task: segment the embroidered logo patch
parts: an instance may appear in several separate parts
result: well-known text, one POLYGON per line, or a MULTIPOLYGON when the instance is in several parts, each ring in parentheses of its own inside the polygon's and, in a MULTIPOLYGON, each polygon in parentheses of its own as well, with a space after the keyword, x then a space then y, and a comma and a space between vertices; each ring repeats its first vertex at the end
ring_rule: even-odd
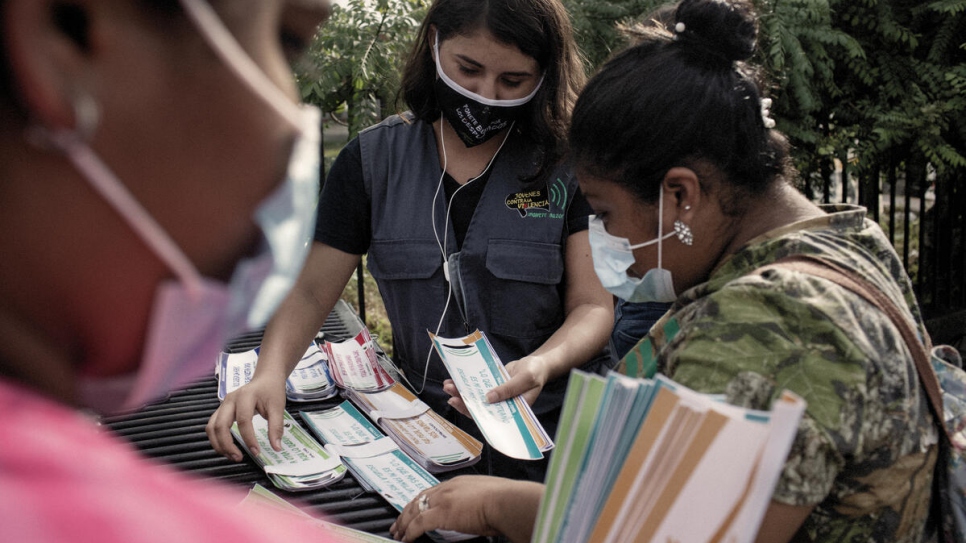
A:
POLYGON ((508 195, 505 201, 507 208, 518 211, 521 217, 563 219, 563 211, 566 205, 568 196, 566 185, 558 178, 548 186, 529 191, 514 193, 508 195))

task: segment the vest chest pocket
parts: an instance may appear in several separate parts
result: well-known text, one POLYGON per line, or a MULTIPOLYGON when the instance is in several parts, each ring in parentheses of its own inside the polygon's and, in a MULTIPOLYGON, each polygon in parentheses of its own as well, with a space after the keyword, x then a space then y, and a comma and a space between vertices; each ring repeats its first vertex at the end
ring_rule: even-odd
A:
POLYGON ((512 240, 490 239, 485 261, 487 269, 492 276, 492 285, 485 285, 481 297, 486 300, 487 316, 493 333, 518 338, 544 338, 554 332, 563 321, 562 279, 564 274, 564 260, 562 248, 559 244, 512 240))
POLYGON ((370 245, 367 261, 367 266, 372 276, 378 280, 411 280, 428 279, 441 270, 442 258, 438 248, 432 241, 422 240, 373 240, 370 245))

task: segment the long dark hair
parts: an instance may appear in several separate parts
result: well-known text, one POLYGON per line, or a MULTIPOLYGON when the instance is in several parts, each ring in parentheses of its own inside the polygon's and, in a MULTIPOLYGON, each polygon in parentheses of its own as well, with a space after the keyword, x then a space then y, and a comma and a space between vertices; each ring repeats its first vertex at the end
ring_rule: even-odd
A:
POLYGON ((560 0, 435 0, 427 12, 404 71, 399 95, 418 120, 434 122, 441 115, 433 87, 436 76, 436 67, 431 55, 430 25, 435 25, 441 42, 455 35, 465 35, 482 28, 487 29, 497 40, 518 47, 520 51, 536 60, 544 75, 543 83, 524 114, 523 121, 517 123, 518 131, 538 144, 544 154, 539 169, 531 178, 537 179, 559 160, 564 149, 571 111, 584 80, 583 69, 575 43, 569 17, 560 0))
POLYGON ((744 194, 761 194, 775 179, 791 174, 786 140, 763 121, 761 96, 755 71, 743 62, 754 54, 757 31, 755 15, 749 3, 742 0, 682 0, 676 11, 673 22, 668 30, 656 26, 642 30, 638 43, 615 56, 591 79, 575 106, 570 134, 571 153, 579 171, 620 184, 646 203, 653 203, 658 197, 660 184, 667 171, 676 166, 695 167, 700 160, 715 167, 732 187, 744 194))

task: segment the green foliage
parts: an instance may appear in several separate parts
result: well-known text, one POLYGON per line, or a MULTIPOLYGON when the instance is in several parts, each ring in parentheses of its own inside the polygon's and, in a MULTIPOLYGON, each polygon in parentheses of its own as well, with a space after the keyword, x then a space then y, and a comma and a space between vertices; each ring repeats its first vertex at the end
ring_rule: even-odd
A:
POLYGON ((399 86, 400 71, 428 1, 424 0, 347 0, 345 7, 333 4, 333 12, 329 21, 321 27, 304 60, 297 69, 297 81, 304 101, 318 105, 326 113, 344 113, 348 121, 350 138, 366 127, 377 122, 393 111, 395 95, 399 86))
MULTIPOLYGON (((753 0, 761 15, 757 63, 763 67, 775 105, 773 109, 779 128, 791 138, 797 165, 806 172, 815 170, 818 161, 830 158, 836 150, 853 149, 854 163, 862 171, 899 150, 923 155, 940 171, 966 167, 966 66, 966 0, 940 0, 925 3, 902 0, 753 0)), ((650 11, 665 2, 652 0, 644 6, 650 11)))
POLYGON ((577 42, 584 57, 588 73, 591 73, 615 51, 621 49, 627 41, 617 32, 617 23, 637 20, 650 11, 649 5, 655 2, 646 0, 562 0, 571 16, 577 42))

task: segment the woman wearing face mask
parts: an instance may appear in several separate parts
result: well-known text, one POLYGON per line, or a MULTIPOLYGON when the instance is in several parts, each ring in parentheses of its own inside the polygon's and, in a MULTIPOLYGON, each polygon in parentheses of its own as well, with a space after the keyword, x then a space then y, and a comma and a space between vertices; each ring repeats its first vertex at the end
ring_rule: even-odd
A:
MULTIPOLYGON (((378 283, 393 327, 394 357, 416 393, 437 412, 457 417, 459 425, 479 435, 472 421, 452 411, 463 408, 426 332, 457 338, 478 329, 484 331, 512 375, 511 381, 489 393, 493 402, 523 394, 553 436, 569 369, 582 366, 593 372, 607 361, 603 351, 612 325, 612 303, 594 275, 586 231, 589 209, 569 171, 558 165, 570 109, 583 78, 567 15, 559 0, 436 0, 428 10, 404 73, 402 95, 411 112, 395 116, 362 133, 342 151, 327 179, 319 206, 316 240, 298 284, 268 328, 252 382, 228 397, 209 422, 208 433, 216 450, 239 461, 242 457, 228 430, 236 419, 248 446, 256 445, 249 420, 256 411, 268 419, 273 444, 280 439, 285 380, 328 314, 364 253, 368 253, 367 265, 378 283)), ((542 479, 545 463, 514 462, 493 452, 493 472, 517 478, 542 479)))
POLYGON ((191 479, 146 461, 73 410, 75 406, 110 412, 143 404, 211 371, 211 362, 226 339, 265 320, 292 282, 302 262, 300 232, 311 232, 314 209, 301 203, 317 192, 319 111, 299 109, 287 57, 294 39, 307 41, 328 12, 327 3, 304 0, 293 6, 281 0, 161 0, 93 0, 81 2, 2 0, 0 4, 2 76, 2 172, 0 221, 7 233, 0 243, 5 262, 0 273, 0 433, 7 442, 0 455, 0 540, 33 542, 307 541, 327 539, 323 533, 269 511, 246 515, 236 507, 242 497, 231 490, 191 479))
MULTIPOLYGON (((581 188, 596 212, 590 235, 596 269, 606 288, 629 290, 646 300, 677 298, 670 311, 623 360, 632 376, 660 371, 686 386, 704 392, 725 394, 730 403, 765 410, 784 388, 805 398, 808 406, 757 537, 762 542, 811 541, 916 542, 935 540, 927 527, 937 438, 932 417, 907 346, 892 321, 857 294, 823 278, 787 269, 755 270, 792 254, 818 257, 856 271, 888 296, 925 335, 910 283, 891 244, 861 207, 845 205, 815 206, 794 189, 784 140, 776 130, 749 67, 742 62, 754 53, 756 22, 749 4, 741 1, 683 0, 676 12, 672 33, 651 29, 640 44, 617 55, 590 81, 574 109, 570 140, 581 188)), ((486 478, 458 478, 425 492, 422 509, 414 499, 392 529, 398 538, 410 541, 424 530, 442 528, 474 533, 502 532, 521 542, 529 540, 542 486, 486 478)))

